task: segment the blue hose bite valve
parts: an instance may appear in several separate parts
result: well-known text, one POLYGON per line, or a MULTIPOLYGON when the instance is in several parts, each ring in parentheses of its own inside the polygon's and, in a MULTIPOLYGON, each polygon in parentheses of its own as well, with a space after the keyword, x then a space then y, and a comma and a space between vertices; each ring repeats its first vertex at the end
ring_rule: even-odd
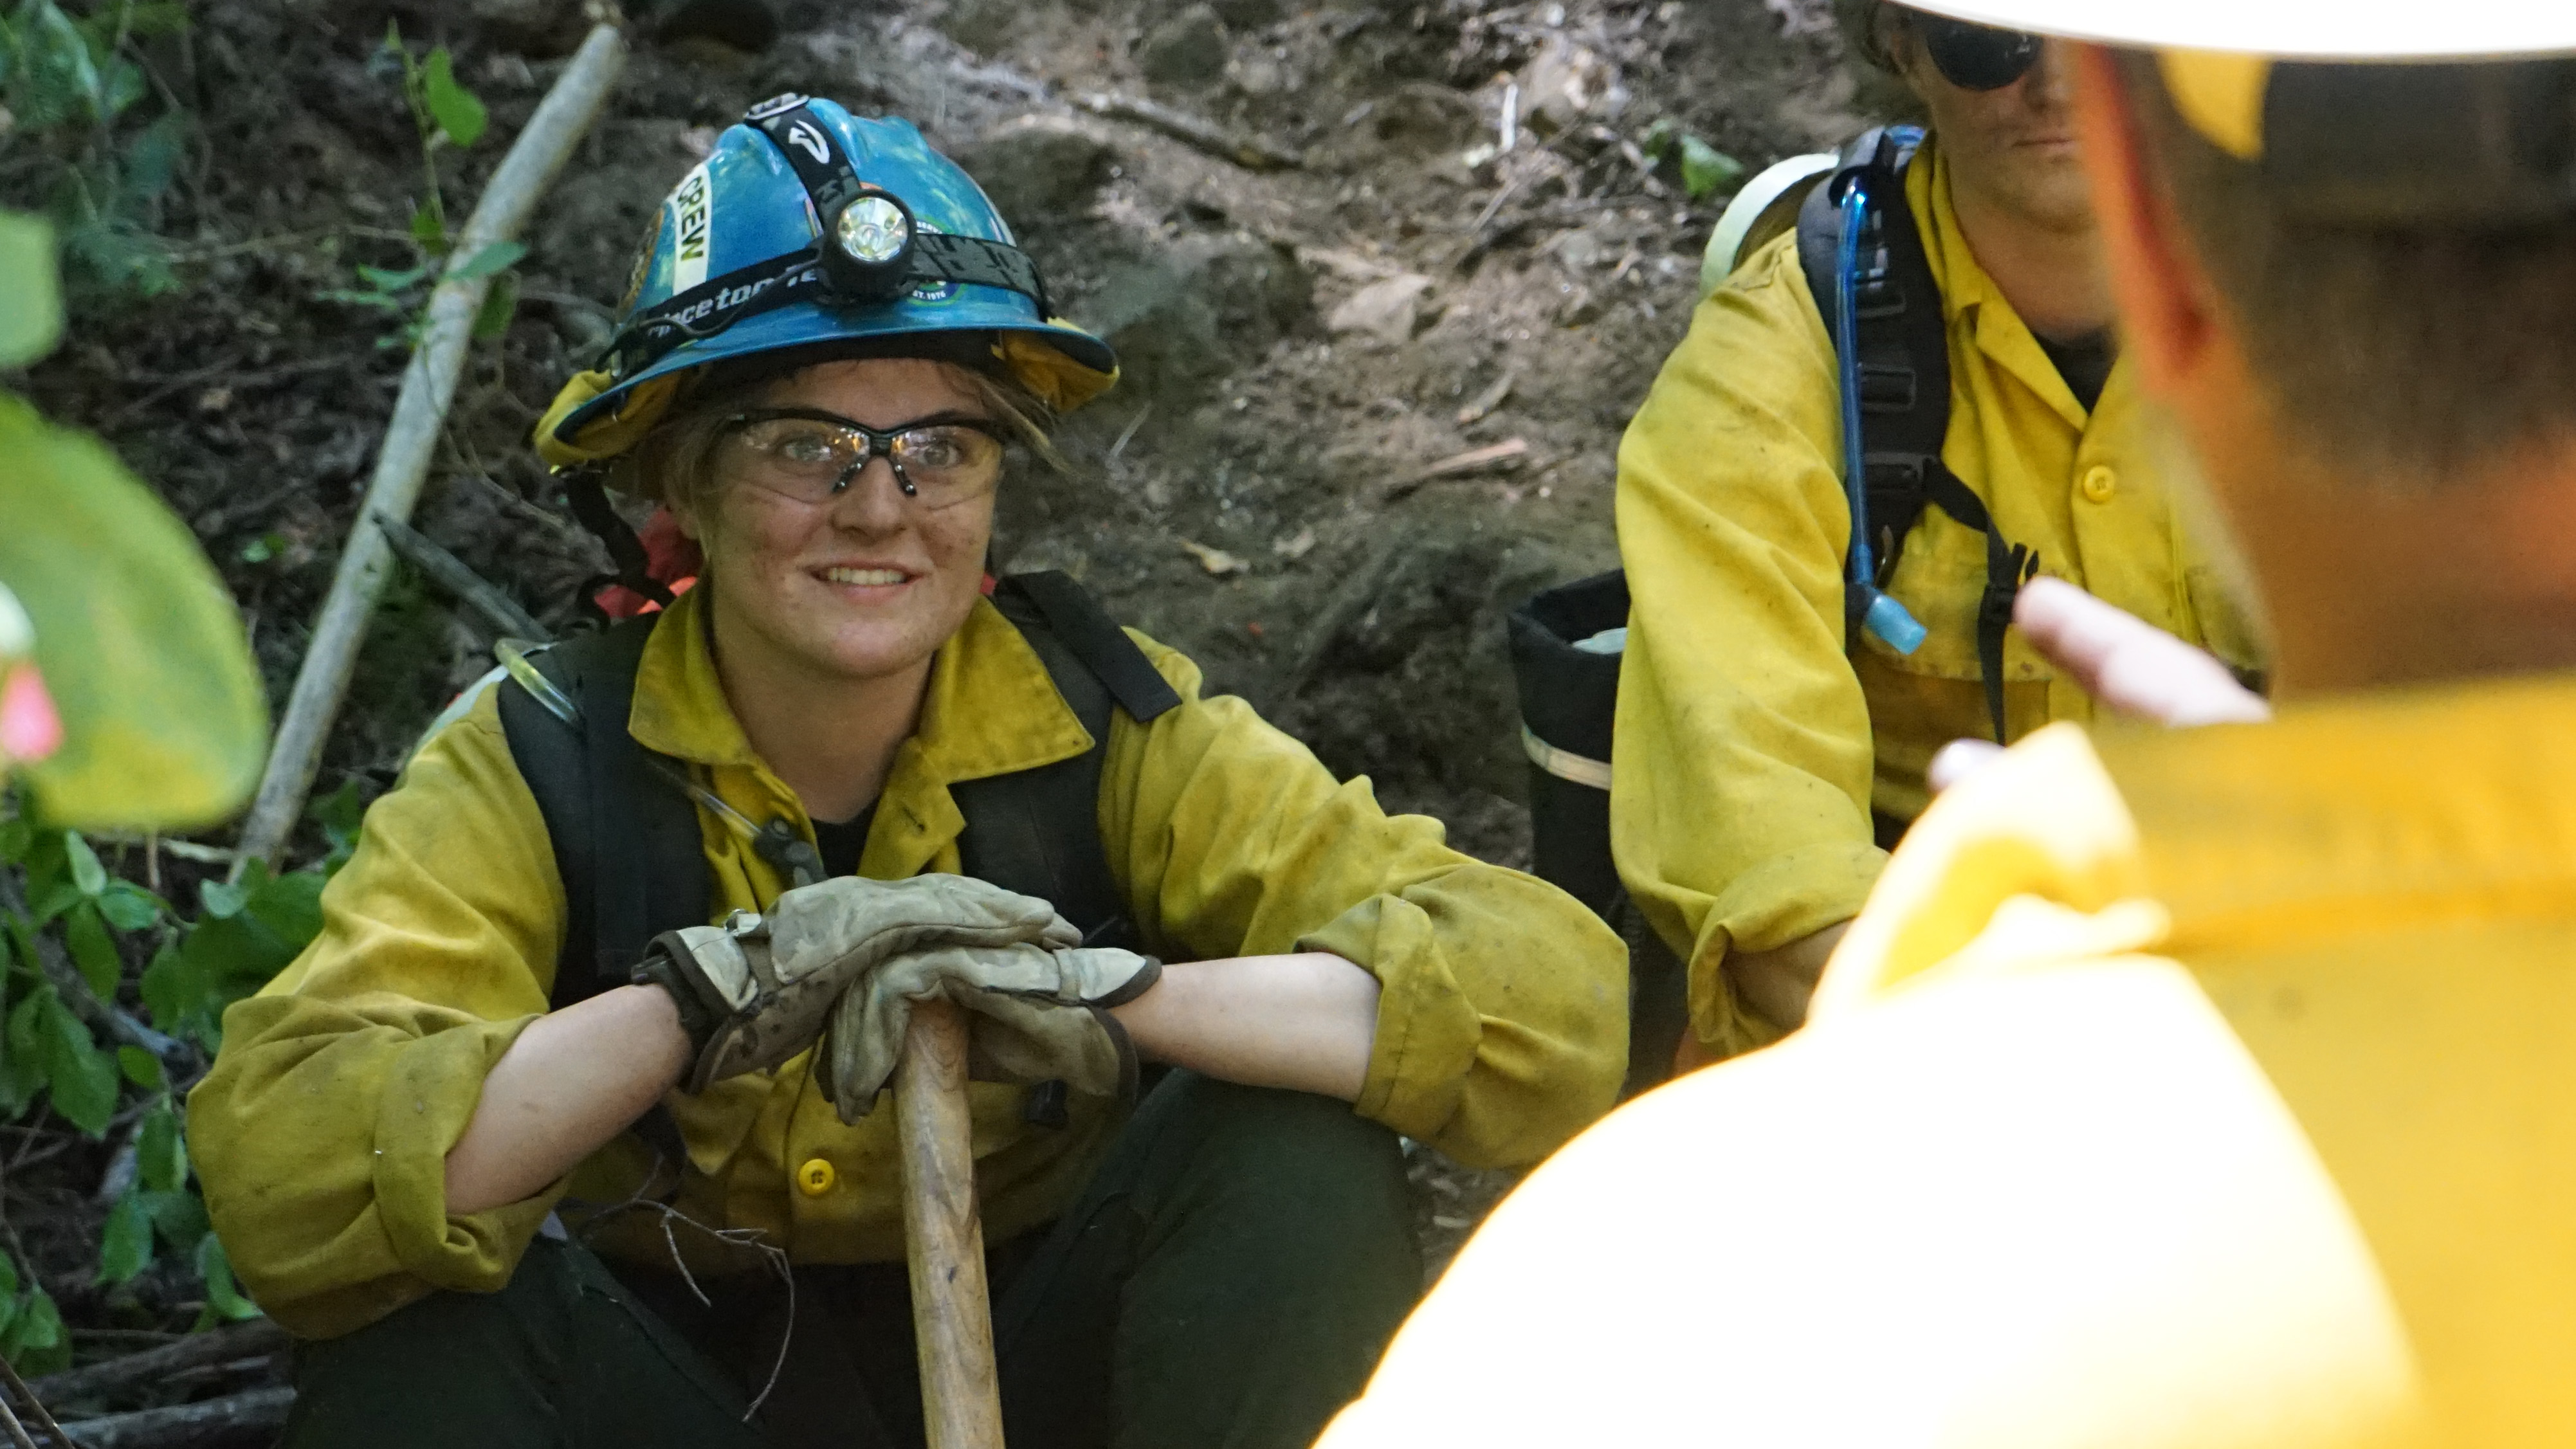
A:
POLYGON ((1866 224, 1868 200, 1864 175, 1851 174, 1839 202, 1841 217, 1836 295, 1846 493, 1850 517, 1850 544, 1847 554, 1847 590, 1862 603, 1858 610, 1863 628, 1903 655, 1912 655, 1929 633, 1902 604, 1876 586, 1866 487, 1866 461, 1861 424, 1861 373, 1858 346, 1858 275, 1861 237, 1866 224))

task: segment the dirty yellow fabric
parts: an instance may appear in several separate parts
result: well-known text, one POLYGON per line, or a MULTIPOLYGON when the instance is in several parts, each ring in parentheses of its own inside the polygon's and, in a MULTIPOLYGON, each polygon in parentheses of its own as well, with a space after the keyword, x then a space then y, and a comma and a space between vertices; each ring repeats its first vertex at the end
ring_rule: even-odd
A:
MULTIPOLYGON (((1930 507, 1910 537, 1889 588, 1931 632, 1910 658, 1869 637, 1845 652, 1842 576, 1848 536, 1834 347, 1797 261, 1793 236, 1758 251, 1699 311, 1623 440, 1616 521, 1633 602, 1615 732, 1612 834, 1620 874, 1651 925, 1689 966, 1695 1031, 1723 1055, 1775 1038, 1778 1030, 1736 1001, 1719 967, 1730 949, 1771 950, 1855 915, 1885 857, 1873 842, 1872 811, 1909 821, 1925 804, 1924 768, 1944 743, 1991 734, 1973 619, 1988 578, 1984 536, 1930 507)), ((1944 461, 1984 502, 2008 540, 2034 548, 2047 571, 2242 666, 2254 660, 2252 633, 2184 532, 2153 464, 2149 428, 2129 362, 2119 362, 2089 416, 1967 248, 1936 147, 1909 170, 1908 192, 1949 323, 1952 407, 1944 461)), ((2007 723, 2016 739, 2050 720, 2089 720, 2092 703, 2011 634, 2005 649, 2007 723)))
MULTIPOLYGON (((422 747, 399 784, 370 810, 356 855, 324 892, 324 933, 275 983, 226 1013, 224 1050, 189 1102, 189 1137, 213 1218, 242 1280, 270 1314, 301 1337, 345 1334, 435 1289, 497 1290, 558 1199, 623 1202, 640 1183, 649 1154, 626 1137, 533 1201, 461 1218, 443 1208, 443 1158, 471 1118, 485 1073, 547 1003, 565 904, 541 818, 511 759, 490 691, 422 747)), ((1361 963, 1382 982, 1376 1041, 1358 1112, 1474 1164, 1533 1162, 1609 1107, 1624 1069, 1625 965, 1615 936, 1552 886, 1447 850, 1437 821, 1381 813, 1365 781, 1339 783, 1303 748, 1230 696, 1203 697, 1191 662, 1138 636, 1185 702, 1146 727, 1117 715, 1104 764, 1099 836, 1151 950, 1172 961, 1320 948, 1361 963)), ((780 1070, 669 1098, 690 1157, 676 1208, 704 1228, 751 1229, 801 1262, 889 1260, 902 1253, 893 1113, 844 1128, 799 1057, 780 1070)), ((948 786, 1078 755, 1091 741, 1029 645, 990 604, 981 604, 935 663, 920 727, 899 753, 861 856, 861 874, 883 879, 957 868, 961 813, 948 786)), ((795 797, 756 757, 725 704, 700 626, 703 590, 681 596, 647 643, 629 729, 644 746, 688 761, 709 787, 750 818, 809 824, 795 797)), ((1093 1106, 1056 1131, 1023 1122, 1021 1088, 977 1085, 973 1105, 987 1240, 1023 1233, 1061 1210, 1095 1164, 1115 1123, 1093 1106)), ((735 836, 701 811, 714 917, 771 901, 782 884, 735 836)), ((668 1261, 661 1217, 633 1210, 601 1230, 605 1250, 668 1261)), ((701 1268, 748 1266, 684 1223, 676 1240, 701 1268)))
POLYGON ((1615 1114, 1544 1165, 1470 1244, 1326 1446, 1686 1442, 1719 1402, 1742 1442, 2225 1449, 2564 1445, 2576 1432, 2576 1059, 2576 762, 2535 745, 2576 731, 2576 676, 2359 695, 2284 708, 2277 723, 2164 734, 2043 731, 1933 806, 1900 850, 1827 972, 1809 1027, 1781 1045, 1692 1076, 1615 1114), (1537 1334, 1539 1323, 1622 1324, 1616 1334, 1537 1334), (1626 1233, 1582 1229, 1625 1213, 1626 1233))

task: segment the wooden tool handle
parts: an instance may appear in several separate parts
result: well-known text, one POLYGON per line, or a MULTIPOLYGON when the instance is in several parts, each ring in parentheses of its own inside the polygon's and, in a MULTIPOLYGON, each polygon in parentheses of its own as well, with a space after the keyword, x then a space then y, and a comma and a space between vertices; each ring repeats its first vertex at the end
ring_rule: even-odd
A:
POLYGON ((946 1000, 915 1003, 894 1085, 905 1183, 903 1201, 908 1263, 929 1449, 1001 1449, 1003 1439, 986 1270, 975 1186, 967 1080, 968 1032, 963 1011, 946 1000))

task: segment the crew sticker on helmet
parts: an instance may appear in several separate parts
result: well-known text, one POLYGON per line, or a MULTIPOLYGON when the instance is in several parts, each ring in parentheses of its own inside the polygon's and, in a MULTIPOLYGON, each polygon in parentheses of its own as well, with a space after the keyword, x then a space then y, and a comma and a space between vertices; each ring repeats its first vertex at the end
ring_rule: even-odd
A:
MULTIPOLYGON (((943 303, 957 295, 958 284, 944 277, 934 281, 927 281, 915 287, 908 297, 911 302, 930 304, 943 303)), ((913 219, 914 230, 919 233, 940 233, 943 229, 916 215, 913 219)))
POLYGON ((689 172, 670 197, 674 236, 672 295, 684 292, 702 283, 707 278, 711 248, 712 186, 707 164, 702 163, 689 172))

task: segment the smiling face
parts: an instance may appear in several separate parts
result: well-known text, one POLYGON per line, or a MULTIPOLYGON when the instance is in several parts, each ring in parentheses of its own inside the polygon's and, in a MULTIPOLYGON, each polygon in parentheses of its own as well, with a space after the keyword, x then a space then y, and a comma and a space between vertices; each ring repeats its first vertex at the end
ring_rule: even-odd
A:
POLYGON ((1950 164, 1953 188, 2024 223, 2053 231, 2087 231, 2094 225, 2087 183, 2077 155, 2066 49, 2053 40, 2043 47, 2037 64, 2019 80, 1995 90, 1977 92, 1951 83, 1933 63, 1912 27, 1899 25, 1889 37, 1891 57, 1931 115, 1931 128, 1950 164))
MULTIPOLYGON (((715 635, 726 666, 784 670, 846 683, 900 676, 923 665, 963 624, 977 601, 993 519, 992 489, 935 508, 903 493, 887 458, 871 458, 840 492, 810 502, 745 480, 727 462, 738 454, 719 444, 709 465, 718 472, 694 502, 675 506, 683 530, 704 547, 715 635)), ((872 359, 819 364, 780 378, 752 406, 818 410, 885 432, 930 419, 986 418, 988 410, 966 376, 950 364, 911 359, 872 359)))

